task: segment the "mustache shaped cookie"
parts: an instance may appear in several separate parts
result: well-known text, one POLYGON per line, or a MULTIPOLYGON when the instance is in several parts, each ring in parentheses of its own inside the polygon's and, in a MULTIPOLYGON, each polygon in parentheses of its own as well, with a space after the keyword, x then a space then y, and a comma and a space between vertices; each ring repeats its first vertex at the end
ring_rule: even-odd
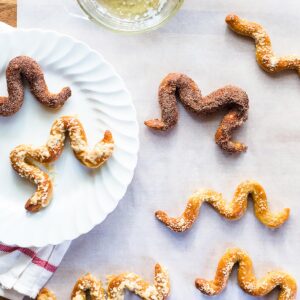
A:
MULTIPOLYGON (((166 269, 159 264, 155 264, 154 284, 152 285, 143 279, 137 274, 129 272, 116 275, 112 275, 108 276, 107 290, 105 290, 101 281, 100 281, 90 274, 87 274, 79 279, 74 286, 71 296, 71 300, 83 300, 87 299, 96 300, 120 300, 125 299, 125 291, 127 290, 135 294, 145 300, 166 300, 170 292, 170 286, 169 277, 166 269), (89 298, 86 296, 89 295, 89 298)), ((56 295, 47 288, 42 289, 37 297, 37 300, 56 300, 56 295)))
POLYGON ((226 86, 215 91, 208 95, 203 97, 196 83, 185 74, 177 73, 171 73, 164 78, 160 85, 158 95, 161 112, 161 119, 155 119, 144 121, 145 125, 153 129, 163 131, 168 130, 175 126, 178 120, 177 96, 187 110, 199 115, 206 115, 214 113, 220 110, 230 109, 223 118, 219 126, 215 135, 215 142, 225 151, 229 153, 238 153, 246 151, 247 147, 243 144, 238 142, 232 141, 232 134, 234 130, 238 128, 246 121, 248 116, 249 102, 247 94, 240 88, 232 86, 226 86))
POLYGON ((296 300, 297 286, 295 279, 287 273, 280 271, 274 271, 268 272, 266 276, 260 279, 256 278, 253 272, 253 268, 251 259, 247 253, 238 248, 231 248, 233 249, 228 249, 219 262, 216 272, 214 280, 210 281, 203 279, 196 279, 195 284, 197 289, 199 289, 204 295, 212 296, 220 294, 225 288, 234 265, 238 264, 238 282, 241 288, 247 293, 253 296, 264 296, 268 294, 278 286, 280 290, 278 300, 296 300))
POLYGON ((260 24, 248 21, 239 17, 239 16, 233 14, 226 16, 226 22, 231 29, 237 33, 241 35, 249 37, 254 39, 256 47, 256 59, 261 68, 270 73, 276 73, 284 70, 293 69, 297 71, 300 75, 300 56, 293 56, 291 55, 279 57, 274 54, 270 38, 268 34, 264 28, 260 24))
POLYGON ((259 221, 269 228, 277 228, 284 224, 289 217, 290 209, 286 208, 277 214, 270 212, 268 205, 266 193, 261 185, 254 181, 245 181, 238 186, 231 202, 226 202, 221 194, 216 192, 213 190, 205 190, 194 193, 188 200, 185 210, 181 216, 176 218, 169 217, 165 211, 157 211, 155 214, 156 218, 159 220, 172 230, 178 232, 183 232, 191 228, 198 217, 201 207, 204 202, 208 203, 224 217, 229 220, 237 220, 243 216, 247 209, 248 197, 251 196, 254 203, 254 209, 255 215, 259 221))
POLYGON ((29 145, 20 145, 13 150, 10 155, 11 164, 14 170, 22 177, 24 177, 37 185, 37 190, 27 202, 25 208, 31 212, 36 212, 44 207, 48 206, 52 196, 52 191, 53 187, 52 182, 48 175, 33 164, 32 160, 43 164, 52 162, 58 159, 64 148, 64 143, 67 135, 69 136, 72 149, 77 159, 85 166, 89 168, 98 168, 104 164, 112 155, 114 148, 114 143, 112 135, 110 131, 106 131, 102 140, 96 144, 92 150, 89 150, 86 135, 82 125, 77 118, 70 116, 65 116, 56 120, 52 126, 49 138, 46 145, 36 148, 29 145))
POLYGON ((0 97, 0 116, 10 116, 16 113, 22 106, 24 99, 24 84, 22 79, 26 79, 29 84, 30 89, 32 93, 39 102, 48 107, 54 109, 58 109, 64 105, 64 104, 71 95, 71 90, 69 87, 65 87, 57 94, 51 93, 48 89, 47 85, 45 81, 43 71, 37 62, 28 56, 18 56, 10 61, 6 70, 8 97, 0 97))

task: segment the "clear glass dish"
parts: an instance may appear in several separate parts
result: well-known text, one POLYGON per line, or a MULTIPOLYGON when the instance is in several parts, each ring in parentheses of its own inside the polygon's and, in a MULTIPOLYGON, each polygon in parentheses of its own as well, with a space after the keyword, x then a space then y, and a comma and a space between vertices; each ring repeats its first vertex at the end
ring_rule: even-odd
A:
POLYGON ((184 0, 77 0, 77 1, 82 9, 89 17, 91 19, 110 29, 117 31, 130 32, 141 32, 155 29, 159 27, 177 12, 184 0))

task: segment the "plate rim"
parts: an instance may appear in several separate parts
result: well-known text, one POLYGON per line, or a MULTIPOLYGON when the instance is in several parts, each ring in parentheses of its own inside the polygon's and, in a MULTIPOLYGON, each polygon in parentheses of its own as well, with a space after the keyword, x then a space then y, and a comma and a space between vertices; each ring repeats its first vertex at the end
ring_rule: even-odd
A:
POLYGON ((135 156, 132 166, 131 174, 128 178, 125 189, 121 197, 120 197, 106 214, 106 216, 100 220, 92 222, 90 228, 82 230, 73 231, 73 233, 67 234, 62 238, 53 238, 48 241, 39 241, 27 242, 24 240, 16 242, 9 238, 5 238, 0 237, 0 242, 10 245, 15 245, 21 247, 43 247, 49 245, 56 245, 60 244, 64 242, 71 241, 89 232, 106 220, 106 219, 117 207, 126 194, 135 174, 135 170, 137 166, 138 158, 138 154, 140 149, 140 145, 139 132, 140 132, 136 109, 134 105, 132 96, 125 83, 123 79, 115 69, 113 65, 105 59, 103 55, 99 51, 92 48, 86 43, 68 34, 58 32, 54 30, 46 30, 38 28, 14 28, 11 30, 6 30, 0 31, 0 35, 9 35, 14 34, 18 32, 24 32, 28 33, 33 32, 56 34, 55 35, 61 38, 66 38, 72 40, 76 44, 80 44, 85 47, 86 47, 89 52, 92 52, 96 55, 101 59, 103 63, 107 65, 118 79, 122 85, 124 92, 128 94, 130 100, 128 103, 132 110, 135 118, 131 121, 135 124, 136 132, 136 147, 133 153, 135 156))

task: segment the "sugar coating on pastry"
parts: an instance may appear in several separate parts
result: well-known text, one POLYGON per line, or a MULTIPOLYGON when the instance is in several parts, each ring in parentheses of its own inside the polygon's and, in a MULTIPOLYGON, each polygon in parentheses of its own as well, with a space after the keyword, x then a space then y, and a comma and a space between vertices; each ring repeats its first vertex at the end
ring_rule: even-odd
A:
POLYGON ((167 271, 160 264, 156 264, 155 268, 154 283, 153 285, 144 280, 139 276, 133 273, 123 273, 119 275, 115 276, 108 276, 108 283, 107 292, 108 300, 123 300, 125 295, 125 291, 128 290, 134 293, 141 298, 147 300, 164 300, 168 297, 170 290, 170 286, 169 277, 167 271))
MULTIPOLYGON (((134 273, 128 272, 117 275, 111 275, 107 276, 107 289, 103 288, 102 282, 89 273, 79 278, 75 284, 71 296, 71 300, 85 300, 89 299, 94 300, 124 300, 126 290, 134 293, 141 298, 145 300, 166 300, 170 292, 170 283, 168 274, 166 269, 159 264, 155 264, 154 284, 152 285, 134 273)), ((56 300, 55 295, 49 290, 44 288, 40 292, 36 300, 56 300)))
POLYGON ((161 112, 161 119, 153 119, 144 122, 146 126, 156 130, 169 130, 177 124, 178 119, 177 98, 180 100, 186 109, 198 115, 206 115, 214 113, 220 110, 227 111, 219 126, 215 135, 215 142, 225 151, 229 153, 238 153, 246 151, 247 147, 243 144, 232 140, 232 134, 234 130, 238 128, 246 121, 248 116, 249 102, 246 92, 239 88, 234 86, 226 86, 217 90, 206 96, 202 96, 201 92, 196 84, 191 78, 184 74, 180 73, 169 73, 162 81, 160 85, 158 95, 161 112))
POLYGON ((281 226, 289 219, 290 209, 286 208, 278 213, 272 213, 269 208, 266 194, 262 186, 258 183, 254 181, 246 181, 239 184, 231 201, 227 202, 220 193, 210 189, 195 192, 188 200, 185 210, 182 215, 176 218, 169 217, 165 211, 157 211, 155 216, 163 223, 172 230, 178 232, 182 232, 190 229, 198 217, 202 204, 205 202, 209 203, 212 207, 224 217, 229 220, 235 220, 241 218, 247 210, 248 198, 250 195, 254 203, 254 211, 255 215, 260 222, 266 226, 273 229, 281 226))
POLYGON ((104 300, 106 299, 105 295, 105 291, 103 287, 102 288, 102 283, 89 273, 78 279, 74 287, 71 295, 71 299, 74 300, 85 300, 89 299, 94 300, 104 300), (86 296, 89 295, 89 298, 86 296))
POLYGON ((25 208, 31 212, 36 212, 48 205, 51 199, 53 187, 52 182, 47 173, 44 172, 34 165, 34 161, 44 164, 53 162, 58 159, 64 148, 65 139, 68 133, 71 146, 76 158, 85 166, 89 168, 100 168, 111 156, 114 149, 114 143, 112 135, 110 131, 105 131, 103 139, 95 145, 93 149, 89 149, 85 132, 78 118, 71 116, 63 116, 55 121, 52 126, 48 140, 45 146, 38 147, 34 147, 30 145, 20 145, 13 150, 10 155, 11 164, 14 170, 22 177, 24 177, 37 185, 37 190, 26 203, 25 208))
POLYGON ((275 55, 272 49, 272 46, 270 38, 267 32, 260 24, 243 19, 236 15, 231 14, 226 17, 226 20, 225 20, 229 27, 231 29, 237 33, 244 36, 250 37, 255 40, 256 50, 256 58, 258 63, 265 71, 270 73, 274 73, 289 69, 295 69, 300 75, 300 56, 292 56, 294 55, 282 56, 280 57, 275 55))
POLYGON ((200 278, 195 281, 196 288, 200 290, 204 295, 212 296, 220 294, 226 286, 234 265, 238 265, 238 282, 241 288, 247 293, 253 296, 264 296, 268 294, 277 287, 279 288, 279 293, 278 300, 295 300, 297 292, 297 284, 294 278, 287 273, 282 271, 274 271, 268 272, 266 276, 260 279, 256 278, 253 272, 252 260, 246 252, 238 248, 230 248, 226 252, 220 260, 216 271, 214 280, 211 281, 200 278))
POLYGON ((57 299, 54 293, 50 290, 46 288, 42 288, 36 298, 36 300, 55 300, 57 299))
POLYGON ((23 79, 26 79, 29 85, 31 92, 39 102, 48 107, 54 109, 58 109, 64 105, 64 104, 71 95, 71 89, 68 87, 64 87, 59 93, 55 94, 50 92, 45 81, 43 71, 37 62, 33 59, 27 56, 18 56, 10 61, 6 70, 8 97, 0 96, 0 116, 9 116, 15 114, 22 106, 24 99, 24 86, 23 79))

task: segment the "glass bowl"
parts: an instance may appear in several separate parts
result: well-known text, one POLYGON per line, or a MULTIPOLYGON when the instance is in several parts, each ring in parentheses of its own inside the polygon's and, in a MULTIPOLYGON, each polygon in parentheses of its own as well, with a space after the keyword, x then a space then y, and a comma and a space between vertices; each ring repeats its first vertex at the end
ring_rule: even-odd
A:
POLYGON ((159 27, 163 24, 175 14, 181 6, 184 0, 76 0, 82 9, 88 16, 92 20, 108 28, 116 31, 131 32, 142 32, 155 29, 159 27), (135 11, 131 11, 130 5, 135 6, 135 11))

